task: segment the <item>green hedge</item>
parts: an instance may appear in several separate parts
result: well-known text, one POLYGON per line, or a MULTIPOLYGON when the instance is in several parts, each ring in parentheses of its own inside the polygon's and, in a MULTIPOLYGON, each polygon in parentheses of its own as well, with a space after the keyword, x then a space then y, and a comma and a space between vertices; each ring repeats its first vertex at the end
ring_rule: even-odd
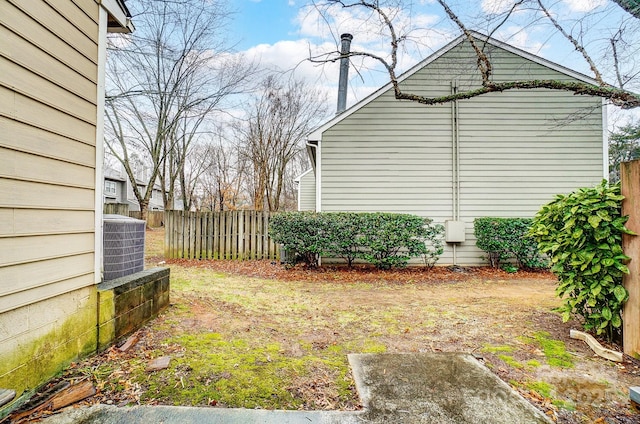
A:
POLYGON ((302 261, 308 266, 317 266, 319 256, 342 257, 350 267, 356 259, 361 259, 381 269, 405 266, 412 257, 422 257, 426 266, 433 266, 443 251, 443 225, 433 224, 431 219, 405 214, 381 213, 333 213, 291 212, 274 215, 270 221, 270 235, 275 242, 281 244, 294 256, 296 261, 302 261))
POLYGON ((496 268, 508 261, 515 260, 518 267, 528 269, 547 268, 547 262, 539 253, 536 240, 528 235, 533 219, 521 218, 505 218, 483 217, 474 220, 474 232, 476 239, 476 246, 487 253, 490 266, 496 268))

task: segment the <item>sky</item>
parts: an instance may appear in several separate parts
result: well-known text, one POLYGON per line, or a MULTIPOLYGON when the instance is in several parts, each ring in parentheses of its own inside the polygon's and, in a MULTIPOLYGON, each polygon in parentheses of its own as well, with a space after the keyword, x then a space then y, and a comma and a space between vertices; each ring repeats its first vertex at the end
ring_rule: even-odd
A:
POLYGON ((234 12, 232 32, 237 40, 239 50, 245 50, 260 44, 274 44, 280 41, 299 38, 299 32, 294 21, 300 8, 288 0, 232 0, 231 7, 234 12))
MULTIPOLYGON (((228 35, 236 45, 236 50, 259 62, 264 67, 292 71, 297 78, 303 78, 324 88, 334 104, 337 94, 338 65, 334 63, 318 66, 305 61, 310 55, 337 49, 340 32, 354 33, 352 50, 366 50, 384 56, 388 54, 388 41, 379 36, 379 30, 361 9, 344 9, 337 7, 330 9, 325 18, 320 18, 317 9, 310 6, 310 0, 231 0, 229 4, 234 13, 228 35)), ((399 58, 399 70, 404 71, 428 56, 460 34, 460 30, 451 23, 435 0, 413 0, 411 9, 393 14, 394 24, 400 33, 410 28, 406 45, 399 58)), ((597 62, 608 47, 607 37, 611 37, 620 24, 635 24, 623 10, 609 0, 550 0, 546 2, 556 18, 583 38, 597 62)), ((495 38, 583 73, 592 76, 587 63, 568 41, 554 31, 548 21, 540 19, 535 25, 530 25, 528 12, 524 10, 515 13, 507 24, 493 34, 495 38)), ((388 82, 388 75, 374 62, 353 60, 350 72, 348 105, 352 105, 388 82)), ((494 24, 500 20, 500 14, 512 6, 513 0, 449 0, 448 3, 469 27, 487 33, 491 25, 477 19, 478 12, 495 15, 494 24)), ((605 69, 613 70, 612 65, 599 61, 605 69)), ((611 71, 604 79, 615 82, 611 71)))

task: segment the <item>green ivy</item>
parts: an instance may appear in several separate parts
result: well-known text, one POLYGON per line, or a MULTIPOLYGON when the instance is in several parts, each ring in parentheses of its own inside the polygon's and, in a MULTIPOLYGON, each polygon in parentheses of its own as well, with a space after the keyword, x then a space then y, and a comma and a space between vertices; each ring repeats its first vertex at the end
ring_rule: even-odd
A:
POLYGON ((540 251, 549 255, 552 263, 552 271, 558 276, 559 282, 556 292, 558 296, 565 299, 563 306, 558 309, 562 314, 563 321, 568 321, 573 313, 584 318, 584 328, 600 334, 605 333, 610 340, 621 333, 621 311, 623 303, 628 299, 628 293, 622 284, 623 274, 630 272, 625 264, 630 258, 623 254, 622 243, 622 234, 634 234, 624 226, 629 217, 621 215, 621 203, 623 199, 619 184, 610 185, 604 179, 601 184, 593 188, 583 188, 567 195, 558 195, 554 201, 542 207, 534 218, 530 233, 537 240, 540 251))
MULTIPOLYGON (((498 269, 503 262, 513 259, 517 262, 518 267, 528 269, 548 268, 548 261, 541 256, 537 246, 537 241, 528 235, 532 220, 527 218, 505 218, 483 217, 474 220, 474 232, 476 239, 476 246, 487 253, 490 266, 498 269)), ((517 272, 517 267, 507 263, 501 267, 509 272, 517 272)))

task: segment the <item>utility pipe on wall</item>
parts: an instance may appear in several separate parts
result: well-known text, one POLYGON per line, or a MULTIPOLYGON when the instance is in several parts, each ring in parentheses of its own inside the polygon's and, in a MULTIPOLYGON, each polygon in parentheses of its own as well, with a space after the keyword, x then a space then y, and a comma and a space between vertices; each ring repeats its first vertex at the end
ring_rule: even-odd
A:
MULTIPOLYGON (((452 139, 452 215, 453 221, 459 221, 460 217, 460 164, 459 141, 459 119, 458 100, 451 101, 451 117, 452 139)), ((453 259, 453 265, 457 265, 457 244, 453 243, 452 247, 453 259)), ((458 81, 454 79, 451 83, 451 93, 455 95, 458 91, 458 81)))

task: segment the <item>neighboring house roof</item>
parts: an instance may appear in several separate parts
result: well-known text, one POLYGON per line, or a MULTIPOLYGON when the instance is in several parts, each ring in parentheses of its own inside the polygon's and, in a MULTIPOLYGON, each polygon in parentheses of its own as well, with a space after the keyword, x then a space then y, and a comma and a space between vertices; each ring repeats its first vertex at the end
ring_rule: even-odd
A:
MULTIPOLYGON (((582 82, 593 85, 597 85, 597 83, 593 78, 561 65, 530 53, 508 44, 474 31, 470 31, 474 37, 478 40, 502 49, 559 72, 582 82)), ((391 82, 389 82, 365 98, 328 121, 317 128, 306 137, 308 141, 313 142, 321 140, 323 132, 368 104, 393 88, 391 82)), ((467 41, 467 36, 463 34, 458 37, 398 77, 398 82, 402 82, 463 42, 467 41)), ((315 160, 315 149, 308 149, 310 156, 315 160)))
POLYGON ((122 175, 122 173, 114 169, 109 167, 105 167, 104 172, 104 178, 109 180, 120 181, 124 182, 126 180, 125 176, 122 175))

